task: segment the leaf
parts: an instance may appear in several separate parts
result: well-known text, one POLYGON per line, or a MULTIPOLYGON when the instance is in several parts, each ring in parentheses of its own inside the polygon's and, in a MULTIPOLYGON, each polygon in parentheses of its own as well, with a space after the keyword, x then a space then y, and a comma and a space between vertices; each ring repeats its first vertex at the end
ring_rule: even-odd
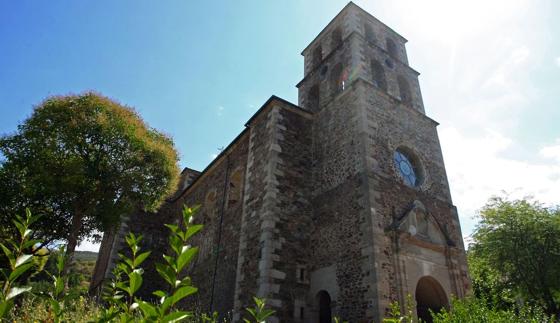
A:
POLYGON ((14 305, 13 301, 9 300, 4 300, 6 301, 0 301, 0 318, 5 318, 13 306, 14 305))
POLYGON ((134 271, 129 274, 130 284, 129 295, 131 296, 141 287, 143 280, 141 275, 138 271, 134 271))
POLYGON ((41 218, 41 215, 37 215, 33 216, 29 208, 26 208, 26 217, 27 217, 26 221, 28 226, 32 225, 34 223, 41 218))
POLYGON ((152 294, 161 298, 164 297, 168 296, 167 295, 164 291, 159 290, 152 293, 152 294))
POLYGON ((179 229, 180 228, 176 225, 172 224, 165 224, 163 225, 170 229, 173 233, 176 233, 179 229))
POLYGON ((27 263, 20 266, 10 273, 8 280, 12 282, 14 281, 21 275, 30 269, 34 264, 32 263, 27 263))
POLYGON ((177 260, 177 272, 181 272, 185 265, 187 265, 192 259, 194 255, 198 252, 198 248, 197 247, 193 247, 188 249, 180 254, 177 260))
POLYGON ((186 286, 178 289, 173 293, 172 298, 172 305, 176 304, 176 303, 184 298, 197 292, 197 288, 190 286, 186 286))
POLYGON ((29 286, 24 286, 26 287, 13 287, 11 288, 6 296, 6 300, 9 300, 25 292, 27 292, 31 290, 33 288, 29 286))
POLYGON ((156 263, 156 269, 162 278, 172 286, 176 285, 175 284, 176 279, 175 278, 175 274, 172 269, 168 266, 160 263, 156 263))
POLYGON ((26 254, 21 254, 16 260, 15 264, 15 268, 16 268, 25 263, 29 261, 30 261, 33 256, 34 255, 26 254))
POLYGON ((175 259, 172 257, 167 255, 163 255, 163 257, 166 261, 169 266, 173 267, 173 269, 176 269, 175 264, 175 259))
POLYGON ((63 271, 66 260, 65 249, 63 245, 62 247, 60 247, 58 252, 57 259, 56 268, 57 266, 58 273, 62 273, 63 271))
POLYGON ((130 270, 134 269, 134 265, 133 260, 127 257, 123 254, 119 253, 119 256, 123 262, 123 264, 127 265, 130 270))
POLYGON ((145 261, 145 260, 151 253, 150 251, 139 254, 135 259, 134 262, 134 267, 137 267, 145 261))
POLYGON ((15 268, 15 258, 13 254, 4 244, 0 243, 0 247, 2 248, 4 253, 9 260, 12 268, 15 268))
POLYGON ((55 290, 54 288, 55 297, 56 297, 62 293, 64 289, 64 279, 61 277, 54 277, 54 282, 55 290))
POLYGON ((157 314, 156 307, 144 301, 140 300, 138 300, 138 305, 143 314, 149 318, 152 318, 157 316, 157 314))
POLYGON ((61 308, 60 304, 57 300, 51 299, 50 298, 49 302, 54 312, 58 315, 61 313, 61 308))
POLYGON ((184 237, 184 239, 185 241, 189 239, 192 236, 198 232, 203 228, 203 225, 193 225, 188 228, 186 233, 184 237))
POLYGON ((14 220, 12 221, 17 228, 20 234, 20 236, 22 240, 25 239, 26 235, 26 231, 27 229, 25 225, 21 222, 17 220, 14 220))
POLYGON ((177 255, 180 254, 183 244, 183 242, 179 237, 175 235, 171 235, 169 238, 169 244, 172 249, 177 255))
POLYGON ((168 310, 172 305, 173 300, 172 299, 171 297, 167 298, 162 298, 163 302, 161 303, 160 310, 163 313, 167 312, 168 310))
POLYGON ((163 317, 162 321, 165 322, 178 322, 192 316, 192 313, 183 311, 177 311, 169 314, 164 317, 163 317))

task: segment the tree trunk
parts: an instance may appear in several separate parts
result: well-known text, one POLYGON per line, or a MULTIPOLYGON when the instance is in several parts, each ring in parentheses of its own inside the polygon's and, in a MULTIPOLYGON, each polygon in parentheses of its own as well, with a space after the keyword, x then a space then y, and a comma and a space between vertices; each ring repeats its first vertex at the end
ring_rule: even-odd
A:
POLYGON ((544 296, 547 309, 546 309, 548 314, 553 314, 557 316, 558 317, 560 316, 560 312, 558 307, 550 290, 550 289, 545 287, 544 296))
POLYGON ((74 252, 78 242, 78 238, 80 230, 82 226, 83 213, 77 209, 72 219, 71 230, 68 239, 68 243, 66 247, 66 253, 65 257, 66 259, 63 272, 65 276, 68 274, 70 266, 73 260, 74 252))

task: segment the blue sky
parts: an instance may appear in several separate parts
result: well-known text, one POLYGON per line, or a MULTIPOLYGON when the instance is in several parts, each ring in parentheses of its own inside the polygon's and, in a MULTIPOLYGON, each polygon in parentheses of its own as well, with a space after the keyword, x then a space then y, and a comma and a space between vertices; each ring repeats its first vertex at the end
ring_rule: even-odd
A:
MULTIPOLYGON (((335 0, 229 1, 36 1, 0 1, 0 133, 11 133, 32 111, 33 106, 49 95, 95 90, 137 109, 150 125, 173 136, 181 157, 181 165, 203 170, 222 146, 226 146, 242 129, 245 122, 272 93, 297 104, 296 84, 303 76, 303 59, 299 53, 347 2, 335 0)), ((560 3, 552 0, 481 0, 463 1, 441 0, 354 1, 408 39, 407 49, 411 66, 422 73, 420 80, 427 114, 441 123, 439 130, 454 201, 460 211, 465 237, 473 230, 475 213, 492 194, 505 190, 516 196, 532 195, 547 203, 560 203, 560 50, 560 23, 553 14, 560 12, 560 3)))

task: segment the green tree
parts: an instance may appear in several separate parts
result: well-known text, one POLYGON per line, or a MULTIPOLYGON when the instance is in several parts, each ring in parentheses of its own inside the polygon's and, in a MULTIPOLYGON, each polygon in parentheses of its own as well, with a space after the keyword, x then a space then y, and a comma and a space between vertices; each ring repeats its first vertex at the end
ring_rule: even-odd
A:
POLYGON ((548 208, 537 202, 526 200, 510 200, 506 198, 497 197, 491 199, 480 212, 481 220, 473 234, 474 242, 470 247, 469 256, 475 291, 478 295, 493 299, 494 305, 502 305, 516 301, 535 303, 544 307, 549 314, 558 314, 560 290, 560 208, 548 208))
MULTIPOLYGON (((105 231, 117 225, 121 215, 129 213, 136 207, 151 211, 156 210, 167 196, 176 189, 178 178, 177 154, 172 141, 169 137, 147 126, 134 110, 95 93, 85 93, 80 95, 57 96, 48 98, 34 109, 32 115, 19 126, 17 132, 0 138, 0 155, 4 156, 0 169, 0 179, 4 185, 0 185, 0 210, 5 214, 14 214, 26 207, 32 208, 42 216, 38 232, 40 238, 46 243, 56 240, 68 241, 66 252, 69 264, 78 242, 86 238, 100 239, 95 233, 105 231)), ((9 216, 0 220, 2 224, 10 222, 9 216)))

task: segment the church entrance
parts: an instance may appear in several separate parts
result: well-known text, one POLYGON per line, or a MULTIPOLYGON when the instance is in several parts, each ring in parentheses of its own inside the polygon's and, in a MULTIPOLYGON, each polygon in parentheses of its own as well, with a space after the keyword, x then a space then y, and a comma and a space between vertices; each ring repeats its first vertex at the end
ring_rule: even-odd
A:
POLYGON ((417 318, 423 322, 429 323, 433 322, 432 318, 429 311, 438 312, 442 309, 448 307, 448 301, 444 290, 437 280, 429 276, 425 276, 420 279, 416 287, 415 298, 417 306, 417 318))
POLYGON ((332 323, 331 300, 330 295, 325 290, 321 291, 317 294, 317 299, 319 307, 319 323, 332 323))

